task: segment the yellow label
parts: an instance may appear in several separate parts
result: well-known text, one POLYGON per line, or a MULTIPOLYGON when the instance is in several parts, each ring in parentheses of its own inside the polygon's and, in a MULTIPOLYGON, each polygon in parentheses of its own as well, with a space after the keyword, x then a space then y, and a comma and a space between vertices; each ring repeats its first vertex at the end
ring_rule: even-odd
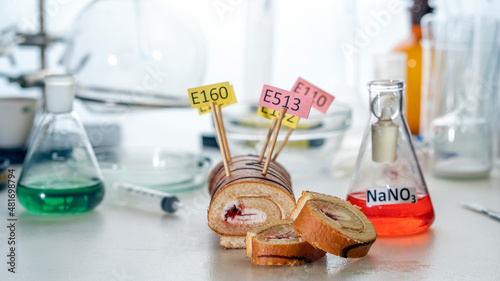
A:
POLYGON ((237 102, 234 92, 231 85, 227 82, 220 83, 209 85, 188 89, 189 98, 192 108, 207 107, 209 106, 210 102, 214 102, 216 105, 229 104, 233 104, 237 102))
MULTIPOLYGON (((279 111, 260 106, 257 112, 257 115, 273 120, 279 117, 279 111)), ((283 118, 282 125, 295 129, 297 126, 300 117, 289 114, 285 114, 285 117, 283 118)))
MULTIPOLYGON (((234 92, 233 86, 231 85, 230 84, 230 89, 231 93, 234 98, 227 102, 221 103, 223 104, 217 104, 222 108, 231 105, 238 102, 237 101, 234 92)), ((206 113, 211 112, 211 109, 209 105, 206 106, 198 107, 197 108, 199 115, 202 115, 206 113)))

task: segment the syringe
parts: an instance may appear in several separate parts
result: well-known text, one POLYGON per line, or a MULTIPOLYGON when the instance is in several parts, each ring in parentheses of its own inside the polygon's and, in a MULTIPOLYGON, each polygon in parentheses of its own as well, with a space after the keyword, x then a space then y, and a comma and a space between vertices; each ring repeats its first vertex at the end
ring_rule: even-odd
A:
POLYGON ((169 213, 175 213, 182 205, 177 196, 148 188, 138 186, 124 182, 114 182, 110 187, 107 191, 108 191, 112 201, 127 205, 136 208, 152 211, 161 211, 169 213))

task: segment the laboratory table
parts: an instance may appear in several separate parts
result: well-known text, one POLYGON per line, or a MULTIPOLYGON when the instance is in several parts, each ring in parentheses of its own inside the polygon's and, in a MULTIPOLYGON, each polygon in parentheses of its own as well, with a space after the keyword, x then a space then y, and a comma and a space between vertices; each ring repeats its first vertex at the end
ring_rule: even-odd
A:
MULTIPOLYGON (((462 207, 459 202, 466 200, 476 202, 500 211, 500 172, 497 168, 488 179, 464 181, 454 181, 441 179, 425 174, 436 216, 433 225, 425 232, 413 236, 397 237, 379 237, 366 257, 358 259, 345 259, 330 254, 315 263, 290 267, 286 266, 260 266, 252 264, 244 250, 226 250, 219 245, 219 237, 207 225, 207 210, 210 199, 205 187, 178 195, 186 207, 174 215, 142 211, 126 206, 116 205, 106 201, 93 211, 79 215, 53 216, 30 213, 17 203, 15 212, 16 224, 15 232, 16 246, 16 256, 15 273, 8 272, 9 227, 6 190, 0 192, 0 280, 51 280, 98 280, 115 281, 164 280, 500 280, 500 222, 462 207)), ((326 171, 313 175, 292 176, 294 192, 298 198, 302 190, 311 190, 346 198, 350 178, 326 171)), ((217 162, 221 156, 213 151, 205 150, 217 162)))

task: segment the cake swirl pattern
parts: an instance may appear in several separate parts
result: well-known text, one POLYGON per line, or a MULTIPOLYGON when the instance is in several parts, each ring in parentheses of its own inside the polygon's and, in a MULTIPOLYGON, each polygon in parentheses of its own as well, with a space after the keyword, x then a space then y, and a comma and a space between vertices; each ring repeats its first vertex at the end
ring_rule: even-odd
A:
POLYGON ((243 242, 247 231, 258 226, 279 220, 288 218, 295 205, 290 176, 282 166, 272 160, 266 176, 261 175, 264 162, 258 163, 258 157, 254 155, 235 156, 229 164, 231 175, 227 178, 224 170, 223 163, 219 163, 212 171, 208 180, 208 190, 211 196, 211 201, 208 211, 208 226, 217 233, 226 236, 239 236, 243 242))

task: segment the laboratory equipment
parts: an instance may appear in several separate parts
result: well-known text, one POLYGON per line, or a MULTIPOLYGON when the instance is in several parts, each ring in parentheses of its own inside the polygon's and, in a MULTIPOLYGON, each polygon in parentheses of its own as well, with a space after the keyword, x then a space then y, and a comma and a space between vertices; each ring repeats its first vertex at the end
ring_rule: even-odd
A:
POLYGON ((12 15, 16 14, 13 12, 12 3, 9 1, 1 1, 0 4, 0 57, 4 56, 8 56, 12 61, 13 59, 11 56, 12 51, 15 40, 15 35, 17 27, 16 26, 16 18, 12 15))
POLYGON ((420 22, 423 16, 432 12, 433 8, 429 6, 428 0, 413 0, 413 4, 410 8, 411 22, 411 31, 410 36, 394 48, 394 52, 401 52, 406 54, 407 58, 406 64, 407 68, 406 75, 406 81, 407 85, 406 89, 405 116, 411 133, 417 135, 420 133, 421 92, 422 60, 422 48, 420 42, 422 38, 422 34, 420 22))
POLYGON ((17 96, 10 96, 0 97, 0 149, 9 149, 26 148, 28 138, 33 126, 37 105, 37 99, 30 97, 23 97, 19 95, 17 96))
POLYGON ((88 211, 96 207, 102 200, 104 196, 104 189, 102 176, 93 151, 87 136, 77 114, 72 111, 75 91, 75 81, 72 76, 59 75, 55 76, 47 76, 44 80, 46 86, 47 100, 46 112, 42 117, 36 129, 34 138, 29 147, 23 166, 17 188, 17 193, 20 203, 28 210, 39 213, 79 213, 88 211))
POLYGON ((245 46, 245 54, 244 83, 245 95, 238 99, 249 104, 254 104, 258 102, 260 92, 263 84, 272 84, 272 70, 274 38, 273 36, 274 32, 275 2, 275 0, 255 0, 246 2, 245 33, 246 31, 245 46))
POLYGON ((403 114, 403 94, 404 82, 399 80, 376 80, 368 83, 368 89, 370 96, 371 113, 368 126, 365 131, 352 178, 350 184, 347 200, 360 207, 374 225, 379 235, 384 236, 413 234, 426 230, 432 223, 434 219, 434 212, 429 193, 413 147, 411 134, 403 114))
POLYGON ((498 118, 498 109, 494 108, 498 98, 498 79, 500 71, 500 21, 486 17, 475 15, 447 18, 427 17, 423 19, 424 51, 423 93, 424 97, 424 107, 422 123, 426 132, 425 136, 432 142, 434 150, 433 172, 436 176, 455 179, 487 177, 491 171, 494 152, 494 128, 498 118))
MULTIPOLYGON (((34 47, 39 49, 38 65, 39 69, 31 72, 24 72, 19 75, 11 73, 0 73, 0 77, 4 77, 10 82, 19 84, 22 88, 37 87, 43 87, 43 77, 54 72, 47 67, 47 51, 54 43, 62 41, 62 38, 49 33, 46 29, 46 17, 49 13, 50 7, 46 7, 46 0, 38 0, 38 10, 35 18, 34 16, 32 21, 36 21, 38 30, 32 31, 28 31, 20 30, 16 23, 17 22, 29 23, 30 25, 35 24, 26 18, 21 19, 19 14, 18 16, 11 1, 0 1, 0 57, 3 55, 8 57, 10 61, 10 66, 17 66, 17 60, 13 51, 16 46, 33 48, 34 47)), ((40 103, 43 104, 43 96, 40 103)))
POLYGON ((107 191, 107 195, 110 199, 111 202, 121 204, 135 208, 151 211, 174 213, 182 206, 177 196, 148 188, 138 186, 123 182, 114 182, 107 191))
POLYGON ((479 203, 467 201, 463 201, 465 202, 461 202, 461 205, 466 208, 477 212, 485 214, 490 217, 496 220, 500 221, 500 212, 497 212, 487 208, 479 203))
POLYGON ((211 164, 211 160, 202 154, 178 150, 174 151, 172 148, 162 147, 102 147, 95 150, 96 157, 104 177, 105 183, 124 182, 164 192, 168 192, 172 193, 197 189, 205 186, 211 164))
POLYGON ((383 80, 390 79, 405 80, 407 71, 407 56, 405 53, 397 52, 391 53, 374 55, 374 76, 375 80, 383 80))
MULTIPOLYGON (((352 115, 352 109, 348 104, 334 100, 325 115, 316 110, 312 110, 308 119, 301 119, 279 157, 285 168, 293 174, 311 175, 329 169, 341 147, 346 131, 351 127, 352 115)), ((229 146, 234 155, 254 154, 259 155, 268 132, 271 121, 256 114, 258 107, 246 104, 238 104, 225 108, 224 117, 225 127, 229 146)), ((277 147, 281 144, 289 128, 283 127, 284 132, 279 133, 277 147)))
POLYGON ((204 40, 196 22, 196 18, 189 14, 175 1, 148 0, 144 1, 126 0, 98 0, 89 4, 77 18, 68 38, 64 61, 67 72, 76 76, 78 83, 76 96, 82 100, 98 101, 114 104, 153 106, 189 106, 185 90, 201 83, 206 65, 204 40))
POLYGON ((33 125, 41 117, 44 106, 43 78, 47 75, 55 72, 47 66, 47 52, 54 43, 62 41, 59 37, 46 30, 46 20, 50 9, 46 9, 46 0, 37 0, 38 10, 29 19, 21 16, 15 8, 15 1, 0 1, 0 62, 5 58, 9 60, 9 69, 0 71, 0 77, 11 83, 17 84, 23 89, 16 89, 8 95, 10 100, 2 98, 0 104, 4 104, 4 108, 0 108, 0 115, 9 115, 11 119, 0 120, 0 156, 7 157, 14 164, 22 164, 27 151, 27 138, 33 130, 33 125), (19 59, 19 54, 23 55, 24 48, 32 50, 35 48, 39 50, 36 60, 31 57, 27 60, 19 59), (32 62, 27 71, 22 65, 24 61, 32 62), (36 102, 36 112, 33 108, 36 102))

